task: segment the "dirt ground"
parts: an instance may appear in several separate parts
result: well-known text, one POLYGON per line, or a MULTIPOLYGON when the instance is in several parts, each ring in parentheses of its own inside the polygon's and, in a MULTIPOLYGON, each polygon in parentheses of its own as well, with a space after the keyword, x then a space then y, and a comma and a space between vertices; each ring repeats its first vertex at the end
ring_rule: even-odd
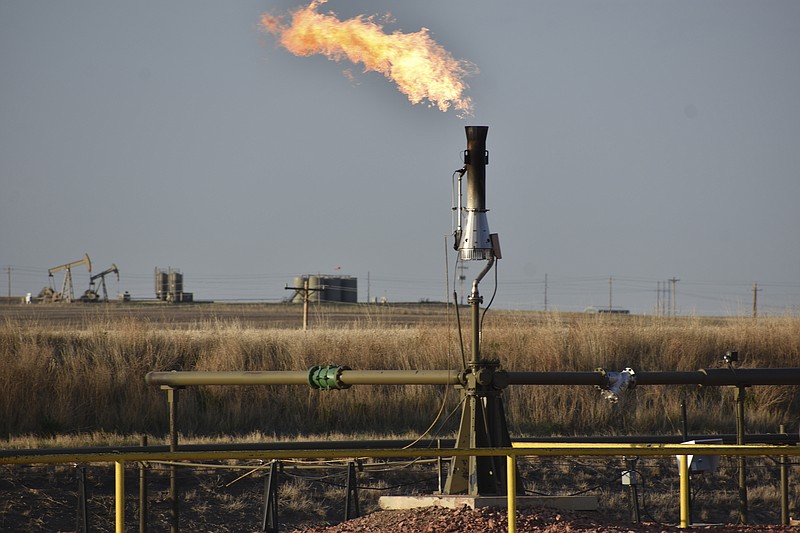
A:
MULTIPOLYGON (((508 531, 506 509, 457 509, 429 508, 406 511, 379 511, 377 497, 387 494, 431 493, 437 490, 438 481, 432 464, 398 468, 386 463, 377 472, 359 471, 357 484, 360 517, 345 521, 344 507, 348 495, 344 465, 305 470, 286 464, 279 477, 277 525, 279 531, 313 533, 398 532, 414 533, 508 531)), ((81 531, 104 532, 114 531, 114 474, 112 465, 53 465, 45 466, 0 466, 0 532, 54 532, 81 531)), ((627 492, 613 477, 616 467, 601 472, 592 464, 587 472, 574 472, 575 465, 554 464, 533 474, 550 486, 563 488, 568 483, 610 481, 590 488, 590 493, 600 497, 599 511, 572 512, 549 509, 520 509, 517 515, 518 532, 677 532, 677 495, 671 480, 641 493, 641 523, 632 523, 627 492)), ((261 531, 265 501, 265 470, 239 464, 236 470, 209 465, 179 470, 179 531, 218 533, 261 531)), ((172 518, 167 467, 150 463, 146 472, 147 504, 147 531, 169 531, 172 518)), ((754 498, 751 513, 753 525, 694 526, 719 532, 797 532, 797 526, 777 526, 781 512, 771 503, 764 505, 754 498)), ((713 479, 707 486, 698 485, 696 514, 716 524, 734 521, 736 502, 713 499, 704 491, 718 485, 713 479)), ((126 469, 126 531, 139 531, 140 466, 131 464, 126 469)))

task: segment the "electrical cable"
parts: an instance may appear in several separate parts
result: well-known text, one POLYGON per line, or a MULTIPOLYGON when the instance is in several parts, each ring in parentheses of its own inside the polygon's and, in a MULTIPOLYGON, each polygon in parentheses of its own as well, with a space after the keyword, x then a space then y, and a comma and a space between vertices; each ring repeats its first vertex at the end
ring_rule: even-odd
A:
MULTIPOLYGON (((418 463, 426 461, 421 457, 417 457, 411 461, 403 462, 402 466, 394 468, 389 468, 380 470, 384 472, 390 472, 406 468, 418 463)), ((448 414, 442 422, 441 426, 444 426, 453 415, 455 413, 460 410, 465 398, 462 398, 459 402, 448 414)), ((404 449, 407 449, 420 440, 419 438, 417 440, 405 447, 404 449)), ((432 438, 438 438, 438 431, 433 434, 432 438)), ((440 418, 441 410, 437 416, 437 420, 440 418)), ((429 431, 434 426, 432 425, 427 431, 429 431)), ((428 447, 432 447, 432 441, 428 447)), ((444 408, 444 401, 442 406, 444 408)))
POLYGON ((606 486, 610 486, 622 478, 622 472, 620 474, 599 484, 592 487, 569 494, 566 496, 576 496, 590 492, 601 488, 606 486))
POLYGON ((449 254, 447 246, 447 236, 445 236, 444 243, 445 278, 446 313, 445 314, 447 337, 447 358, 448 368, 451 368, 452 345, 450 317, 450 299, 449 276, 449 254))
MULTIPOLYGON (((366 490, 383 491, 396 489, 428 482, 439 479, 435 477, 431 477, 429 478, 424 478, 420 480, 406 483, 399 484, 387 487, 382 487, 368 486, 356 485, 356 488, 360 490, 366 490)), ((338 488, 348 488, 346 485, 321 481, 311 481, 311 483, 317 483, 338 488)))
POLYGON ((641 472, 637 470, 632 471, 637 473, 642 481, 642 509, 647 516, 649 517, 651 521, 660 526, 671 527, 678 526, 674 523, 664 523, 657 520, 650 512, 646 504, 646 496, 647 492, 646 487, 646 478, 641 472))
POLYGON ((373 472, 377 472, 381 473, 386 472, 395 472, 415 465, 429 463, 433 463, 438 461, 438 458, 434 458, 424 459, 419 457, 409 461, 389 461, 380 464, 388 465, 395 464, 400 466, 389 468, 376 468, 377 464, 369 465, 363 465, 366 470, 367 468, 373 472))
MULTIPOLYGON (((610 486, 620 479, 621 479, 622 475, 620 472, 620 474, 603 482, 588 488, 572 493, 565 495, 571 497, 576 496, 590 492, 601 488, 606 486, 610 486)), ((526 489, 524 492, 543 496, 553 496, 553 494, 543 493, 526 489)), ((523 481, 532 481, 524 477, 523 477, 523 481)))
MULTIPOLYGON (((460 217, 460 213, 456 214, 458 209, 456 205, 456 176, 459 172, 459 169, 453 172, 451 179, 451 234, 455 235, 456 229, 455 219, 457 215, 460 217)), ((461 193, 459 188, 459 197, 461 193)))
MULTIPOLYGON (((440 418, 446 405, 448 394, 448 388, 446 385, 442 397, 442 401, 439 409, 434 419, 426 430, 413 441, 401 449, 407 449, 413 446, 425 437, 434 427, 440 418)), ((449 272, 448 256, 446 242, 446 237, 445 239, 445 265, 446 285, 448 297, 447 304, 449 308, 449 279, 447 279, 449 272)), ((448 342, 448 348, 447 352, 448 362, 448 368, 450 368, 450 342, 448 342)), ((449 323, 449 313, 447 313, 448 322, 447 326, 448 336, 450 332, 449 323)), ((459 171, 455 171, 453 175, 454 176, 459 171)), ((462 360, 463 358, 463 348, 462 350, 462 360)))
POLYGON ((495 282, 493 292, 491 297, 481 316, 480 327, 479 331, 483 331, 483 322, 487 313, 493 302, 497 293, 498 287, 498 265, 499 261, 495 261, 494 266, 494 280, 495 282))
POLYGON ((447 392, 449 389, 446 385, 444 392, 442 396, 442 401, 438 412, 432 423, 429 426, 419 437, 401 449, 407 449, 413 446, 425 437, 432 429, 436 424, 440 418, 444 410, 446 404, 447 398, 447 392))
MULTIPOLYGON (((407 449, 413 446, 425 437, 432 429, 435 426, 442 414, 446 405, 448 389, 446 385, 444 392, 442 396, 442 401, 439 409, 434 419, 427 429, 421 434, 413 441, 407 445, 401 449, 407 449)), ((448 345, 448 360, 450 353, 448 345)))
POLYGON ((462 329, 459 310, 459 306, 457 302, 457 294, 454 290, 454 300, 455 298, 454 306, 457 322, 457 327, 459 338, 459 344, 460 348, 463 367, 461 368, 466 368, 467 366, 465 355, 462 329))
POLYGON ((270 466, 269 464, 265 464, 252 469, 244 474, 225 484, 226 489, 232 485, 245 478, 250 476, 256 472, 270 466))
POLYGON ((346 477, 347 473, 345 470, 338 472, 326 475, 320 476, 313 476, 305 475, 294 472, 284 470, 283 473, 285 476, 290 477, 297 479, 301 479, 310 482, 315 482, 328 483, 324 480, 333 479, 346 477))

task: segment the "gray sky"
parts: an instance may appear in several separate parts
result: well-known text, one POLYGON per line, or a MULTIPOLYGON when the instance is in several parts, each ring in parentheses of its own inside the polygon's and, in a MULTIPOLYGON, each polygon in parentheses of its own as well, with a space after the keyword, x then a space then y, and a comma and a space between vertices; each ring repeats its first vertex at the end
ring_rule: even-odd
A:
MULTIPOLYGON (((418 32, 423 26, 453 57, 474 63, 480 72, 466 79, 475 115, 465 119, 423 104, 412 105, 390 80, 349 63, 292 55, 258 25, 263 12, 279 15, 308 4, 302 1, 137 1, 0 1, 0 264, 4 270, 0 293, 6 295, 10 267, 12 294, 36 293, 48 283, 47 269, 90 255, 96 272, 117 264, 122 278, 108 289, 152 299, 154 267, 178 267, 195 299, 282 299, 295 274, 338 273, 359 278, 359 299, 386 296, 391 302, 445 299, 445 250, 452 281, 451 214, 451 177, 466 146, 464 125, 488 125, 487 205, 490 228, 500 236, 503 251, 495 307, 510 309, 543 309, 546 273, 548 307, 569 311, 608 306, 610 276, 614 306, 648 314, 656 306, 658 282, 677 277, 677 310, 683 314, 749 314, 756 281, 760 309, 768 313, 800 312, 800 3, 795 0, 543 1, 491 3, 468 0, 331 1, 319 9, 345 19, 361 14, 394 16, 385 31, 418 32)), ((76 292, 88 288, 88 273, 74 271, 76 292)), ((493 274, 480 285, 487 302, 493 288, 493 274)), ((472 263, 467 276, 470 281, 484 264, 472 263)))

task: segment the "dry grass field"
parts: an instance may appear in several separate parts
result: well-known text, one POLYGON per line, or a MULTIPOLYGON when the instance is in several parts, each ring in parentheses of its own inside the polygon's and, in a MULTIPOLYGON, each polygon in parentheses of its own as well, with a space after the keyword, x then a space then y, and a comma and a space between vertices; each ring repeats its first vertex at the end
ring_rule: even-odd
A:
MULTIPOLYGON (((343 364, 355 369, 461 369, 463 357, 455 319, 441 306, 324 306, 313 310, 310 331, 302 331, 299 305, 205 305, 185 306, 132 305, 8 306, 0 317, 0 384, 5 400, 0 408, 0 434, 8 438, 31 434, 40 436, 103 432, 127 435, 163 435, 168 428, 164 393, 144 383, 145 373, 155 370, 305 370, 317 364, 343 364)), ((630 367, 638 371, 689 370, 720 367, 726 350, 738 350, 742 367, 800 367, 800 317, 718 319, 690 317, 672 319, 631 316, 488 312, 482 334, 482 355, 514 371, 588 371, 602 367, 612 371, 630 367)), ((411 433, 427 429, 444 401, 449 409, 459 403, 456 390, 426 386, 363 386, 344 391, 318 391, 303 387, 203 387, 184 392, 181 399, 180 430, 185 436, 263 434, 281 437, 324 435, 331 432, 411 433)), ((681 426, 681 401, 686 402, 690 433, 734 432, 733 391, 727 388, 684 386, 637 387, 615 405, 602 401, 593 387, 519 386, 506 390, 508 419, 516 436, 678 433, 681 426)), ((796 429, 800 421, 800 398, 795 387, 753 387, 747 390, 747 426, 749 432, 775 432, 780 424, 796 429)), ((465 343, 470 340, 468 318, 462 316, 465 343)))
MULTIPOLYGON (((440 305, 376 306, 324 306, 312 309, 310 331, 302 331, 301 307, 289 305, 75 305, 59 306, 0 306, 0 433, 9 447, 137 444, 143 434, 153 443, 164 442, 168 427, 165 393, 144 383, 145 373, 155 370, 305 370, 316 364, 343 364, 355 369, 461 369, 463 354, 455 318, 440 305)), ((482 336, 482 356, 500 360, 504 368, 516 371, 580 371, 631 367, 638 371, 689 370, 723 367, 722 356, 727 350, 738 350, 742 367, 800 367, 800 317, 745 318, 653 317, 490 311, 485 318, 482 336)), ((180 392, 178 425, 182 442, 291 439, 343 439, 363 436, 413 439, 437 421, 428 437, 453 437, 457 420, 458 390, 431 386, 359 386, 343 391, 320 391, 298 386, 266 387, 199 387, 180 392)), ((681 433, 681 401, 686 402, 690 434, 734 433, 734 392, 728 388, 684 386, 636 387, 614 405, 604 401, 593 387, 511 386, 505 393, 511 436, 677 434, 681 433)), ((606 516, 626 517, 628 496, 617 480, 622 461, 559 461, 532 467, 528 490, 565 494, 597 487, 606 516)), ((782 423, 795 435, 800 424, 800 395, 797 387, 748 387, 746 405, 748 433, 774 433, 782 423)), ((236 497, 223 487, 228 476, 210 475, 188 494, 206 512, 203 524, 210 531, 237 531, 221 511, 224 506, 245 507, 250 515, 258 515, 260 480, 236 497), (219 498, 217 507, 208 508, 207 498, 219 498)), ((736 518, 736 461, 723 459, 719 477, 698 480, 698 518, 727 522, 736 518)), ((648 504, 656 521, 674 521, 677 475, 670 461, 647 460, 639 465, 647 481, 648 504)), ((749 469, 753 521, 774 523, 778 499, 775 463, 766 459, 749 469)), ((316 488, 300 478, 281 490, 302 509, 304 499, 318 497, 329 503, 341 497, 342 488, 316 488)), ((312 515, 291 523, 335 522, 338 511, 312 515)), ((462 311, 463 339, 470 340, 468 313, 462 311)), ((792 496, 792 508, 800 509, 800 497, 792 496)), ((363 510, 375 508, 367 494, 363 510)), ((434 485, 405 490, 435 490, 434 485)))

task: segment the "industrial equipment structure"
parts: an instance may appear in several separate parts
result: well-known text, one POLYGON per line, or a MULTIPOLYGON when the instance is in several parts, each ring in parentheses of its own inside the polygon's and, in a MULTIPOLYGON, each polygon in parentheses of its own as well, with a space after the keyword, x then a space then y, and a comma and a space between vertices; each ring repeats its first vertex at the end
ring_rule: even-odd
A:
POLYGON ((298 276, 294 278, 293 287, 295 293, 291 298, 292 303, 303 303, 307 298, 306 291, 313 293, 309 297, 313 302, 357 303, 358 299, 357 278, 348 276, 332 276, 319 274, 298 276))
POLYGON ((184 303, 193 301, 193 293, 184 292, 183 287, 183 274, 178 270, 170 267, 166 270, 155 267, 155 294, 157 299, 162 301, 174 303, 184 303))
MULTIPOLYGON (((462 495, 473 497, 507 495, 512 489, 520 496, 525 489, 517 480, 516 468, 500 454, 493 456, 485 449, 507 450, 512 448, 502 396, 503 390, 513 385, 573 385, 592 386, 601 389, 601 397, 615 403, 626 390, 645 385, 673 385, 728 386, 736 388, 737 444, 745 444, 744 411, 745 388, 758 385, 800 385, 800 368, 733 368, 735 352, 728 352, 726 368, 660 372, 635 371, 630 367, 618 372, 601 369, 579 372, 506 371, 499 361, 484 359, 481 354, 481 305, 483 301, 478 285, 501 257, 498 235, 489 233, 485 200, 485 168, 489 161, 485 143, 488 128, 484 126, 466 126, 467 149, 464 153, 464 166, 452 175, 458 174, 458 205, 452 209, 457 215, 454 246, 461 261, 486 261, 486 265, 473 282, 468 299, 471 318, 471 338, 469 360, 464 355, 462 370, 355 370, 343 365, 321 365, 298 371, 189 372, 185 371, 151 372, 146 376, 146 383, 166 389, 170 406, 171 433, 174 429, 174 412, 178 389, 189 386, 214 385, 289 385, 305 384, 320 390, 345 389, 355 385, 450 385, 459 389, 461 396, 461 418, 446 481, 441 494, 435 497, 462 495), (461 179, 466 173, 468 195, 466 207, 461 204, 461 179)), ((747 523, 747 497, 744 482, 745 466, 743 456, 740 463, 740 521, 747 523)))
MULTIPOLYGON (((460 372, 450 370, 410 371, 354 371, 345 366, 332 365, 315 367, 306 373, 248 372, 268 380, 258 383, 285 384, 308 383, 320 389, 345 388, 353 384, 450 384, 462 389, 462 415, 455 448, 467 449, 511 447, 502 399, 502 390, 509 385, 509 374, 495 361, 482 359, 480 352, 480 307, 483 300, 478 288, 481 281, 501 257, 498 236, 489 232, 485 199, 485 179, 488 154, 486 148, 487 126, 466 126, 467 148, 463 153, 464 166, 453 174, 459 174, 458 206, 453 208, 458 218, 454 247, 462 261, 486 261, 486 265, 473 282, 468 300, 471 310, 471 358, 460 372), (467 205, 461 206, 461 179, 467 174, 467 205)), ((507 480, 502 458, 477 455, 473 456, 454 456, 444 490, 445 494, 500 495, 505 493, 507 480)), ((201 384, 244 384, 250 381, 235 373, 164 372, 147 374, 148 383, 170 387, 201 384)), ((300 277, 294 282, 308 288, 311 280, 300 277)), ((159 281, 157 270, 157 291, 159 281)))
POLYGON ((112 263, 111 267, 101 272, 90 277, 90 286, 79 299, 83 302, 95 302, 99 301, 101 297, 98 291, 95 287, 96 280, 100 280, 100 288, 102 291, 102 301, 108 302, 108 296, 105 276, 111 274, 116 274, 117 280, 119 282, 119 271, 116 265, 112 263))
POLYGON ((81 266, 85 265, 89 273, 91 273, 91 262, 88 253, 80 260, 68 263, 49 269, 48 272, 50 282, 48 287, 43 288, 39 295, 40 301, 45 303, 61 301, 68 303, 74 301, 74 292, 72 274, 72 269, 81 266), (53 282, 54 274, 61 271, 65 271, 61 292, 57 292, 53 282))

